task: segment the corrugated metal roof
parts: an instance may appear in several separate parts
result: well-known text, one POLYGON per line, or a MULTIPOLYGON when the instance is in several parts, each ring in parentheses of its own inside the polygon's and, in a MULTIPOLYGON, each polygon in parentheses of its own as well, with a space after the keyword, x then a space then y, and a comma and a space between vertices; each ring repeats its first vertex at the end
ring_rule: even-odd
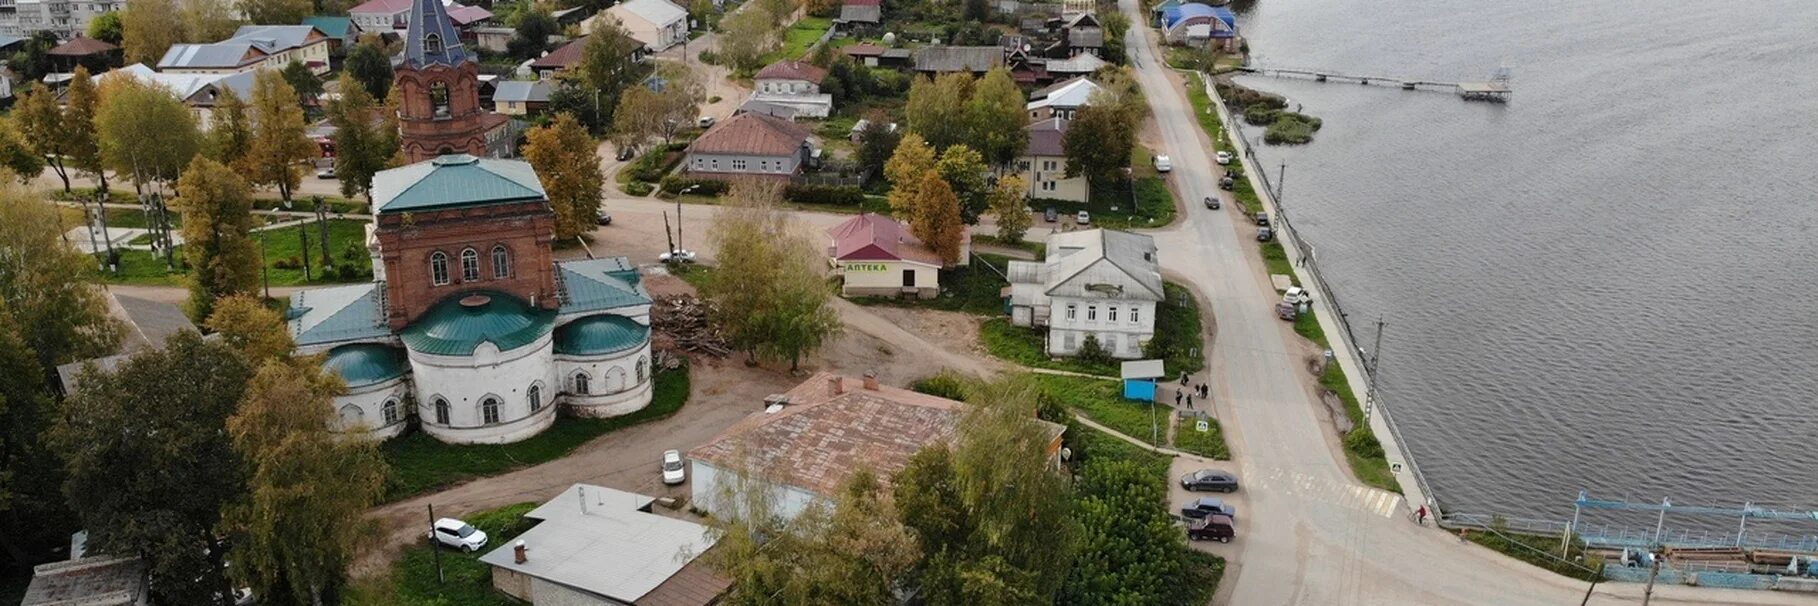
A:
POLYGON ((687 18, 687 10, 665 0, 630 0, 607 9, 608 12, 618 16, 632 15, 660 28, 679 20, 687 18))
POLYGON ((372 195, 380 214, 386 213, 545 199, 547 194, 530 163, 518 160, 484 159, 464 154, 453 154, 377 173, 374 177, 372 195))
POLYGON ((410 369, 401 350, 383 345, 367 343, 338 346, 331 350, 323 363, 323 367, 339 374, 350 388, 378 384, 404 375, 410 369))
POLYGON ((399 335, 412 352, 449 356, 470 356, 481 343, 492 343, 499 351, 509 351, 528 345, 551 332, 555 313, 533 308, 511 294, 494 291, 474 291, 446 299, 431 308, 399 335))
POLYGON ((493 101, 518 102, 545 102, 549 101, 551 90, 549 83, 543 80, 535 81, 504 81, 497 84, 493 97, 493 101))
POLYGON ((739 154, 770 156, 785 156, 796 153, 809 136, 809 131, 803 127, 773 116, 754 113, 740 114, 713 126, 689 145, 688 153, 739 154))
POLYGON ((1025 154, 1029 156, 1064 156, 1064 138, 1068 122, 1059 118, 1049 118, 1030 125, 1028 132, 1028 143, 1026 147, 1025 154))
POLYGON ((860 5, 848 4, 842 6, 838 20, 847 23, 869 23, 874 24, 881 22, 881 7, 877 5, 860 5))
POLYGON ((1151 379, 1166 376, 1163 360, 1139 360, 1122 362, 1120 369, 1120 377, 1124 379, 1151 379))
POLYGON ((600 259, 559 262, 556 266, 561 273, 563 293, 560 314, 583 313, 650 304, 651 300, 635 269, 624 256, 600 259))
POLYGON ((383 284, 378 282, 303 290, 291 295, 289 327, 295 343, 300 346, 388 338, 390 334, 381 302, 383 284))
POLYGON ((354 28, 351 17, 325 16, 310 16, 303 19, 302 24, 312 26, 329 36, 339 38, 343 38, 354 32, 354 28))
POLYGON ((269 52, 276 52, 302 46, 306 44, 313 33, 323 33, 312 25, 303 24, 299 25, 242 25, 229 40, 247 40, 270 41, 270 46, 263 49, 269 52))
POLYGON ((997 46, 930 46, 916 50, 914 54, 915 67, 916 71, 924 71, 942 73, 963 71, 981 73, 1003 64, 1004 60, 1003 49, 997 46))
POLYGON ((1032 99, 1025 107, 1030 110, 1052 106, 1073 108, 1087 106, 1092 94, 1101 88, 1095 83, 1083 77, 1076 77, 1038 91, 1031 95, 1032 99))
POLYGON ((650 328, 625 316, 602 314, 579 319, 557 328, 555 335, 554 352, 558 354, 575 355, 598 355, 630 350, 641 346, 649 341, 650 328))
POLYGON ((158 63, 158 69, 187 69, 236 68, 256 60, 266 54, 264 50, 257 48, 251 40, 229 40, 211 44, 180 44, 172 45, 158 63))
POLYGON ((524 516, 541 522, 519 536, 516 541, 505 543, 480 558, 480 562, 605 597, 618 603, 635 603, 715 545, 716 539, 700 524, 647 512, 655 498, 600 486, 577 484, 524 516), (513 546, 519 540, 528 547, 528 558, 522 564, 516 561, 513 546))
POLYGON ((1121 274, 1142 287, 1145 292, 1124 292, 1116 298, 1160 301, 1164 296, 1154 241, 1150 236, 1117 230, 1093 229, 1051 235, 1047 243, 1049 272, 1047 293, 1052 296, 1086 296, 1098 284, 1104 284, 1121 274))

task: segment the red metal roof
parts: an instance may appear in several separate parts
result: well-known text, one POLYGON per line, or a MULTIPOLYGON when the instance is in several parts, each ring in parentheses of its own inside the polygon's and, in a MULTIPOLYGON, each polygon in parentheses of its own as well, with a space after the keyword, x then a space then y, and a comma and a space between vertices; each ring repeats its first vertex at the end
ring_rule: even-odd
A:
POLYGON ((58 45, 49 50, 48 54, 59 56, 85 56, 117 49, 115 45, 103 41, 79 35, 69 41, 58 45))
POLYGON ((882 55, 885 49, 881 47, 868 43, 861 43, 845 47, 841 50, 847 55, 857 57, 873 57, 882 55))
POLYGON ((742 113, 715 125, 688 146, 689 153, 742 154, 769 156, 785 156, 796 153, 808 139, 810 133, 806 128, 783 119, 759 113, 742 113))
POLYGON ((802 80, 820 84, 827 74, 826 70, 807 62, 796 60, 783 60, 766 66, 754 76, 754 80, 777 79, 802 80))
POLYGON ((856 261, 901 260, 937 265, 942 265, 938 255, 909 233, 901 224, 890 218, 873 213, 864 213, 828 230, 834 241, 834 255, 835 259, 856 261))

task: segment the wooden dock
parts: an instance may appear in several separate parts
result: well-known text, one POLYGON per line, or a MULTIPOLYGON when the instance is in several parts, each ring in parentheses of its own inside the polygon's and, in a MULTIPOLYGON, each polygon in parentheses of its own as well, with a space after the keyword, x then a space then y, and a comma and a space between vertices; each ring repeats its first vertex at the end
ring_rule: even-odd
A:
POLYGON ((1409 79, 1383 76, 1359 75, 1320 70, 1260 67, 1241 67, 1238 71, 1258 75, 1288 78, 1309 79, 1320 82, 1338 81, 1369 85, 1395 86, 1405 90, 1423 90, 1439 92, 1452 92, 1467 100, 1479 100, 1497 102, 1506 102, 1511 93, 1507 69, 1499 70, 1491 80, 1482 82, 1453 82, 1409 79))

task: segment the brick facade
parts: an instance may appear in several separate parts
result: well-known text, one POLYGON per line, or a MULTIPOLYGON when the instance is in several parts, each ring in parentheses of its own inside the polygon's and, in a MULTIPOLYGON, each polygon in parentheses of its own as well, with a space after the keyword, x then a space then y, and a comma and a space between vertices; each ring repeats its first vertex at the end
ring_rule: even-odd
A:
POLYGON ((512 294, 550 311, 559 307, 555 268, 550 251, 554 232, 554 214, 546 200, 523 203, 379 215, 376 233, 386 274, 388 321, 393 330, 402 329, 431 307, 447 297, 483 288, 512 294), (436 285, 431 260, 437 251, 447 255, 447 283, 436 285), (492 253, 496 246, 503 246, 508 254, 508 270, 505 277, 496 277, 492 253), (463 270, 462 253, 470 248, 477 257, 477 279, 467 280, 463 270))
POLYGON ((434 158, 447 153, 464 153, 480 157, 487 156, 486 130, 483 118, 486 109, 480 104, 477 62, 466 61, 454 67, 433 64, 423 68, 414 68, 408 63, 397 66, 394 81, 401 98, 399 112, 402 148, 408 161, 413 163, 434 158), (445 116, 437 116, 433 92, 436 84, 445 85, 447 92, 447 111, 445 116))

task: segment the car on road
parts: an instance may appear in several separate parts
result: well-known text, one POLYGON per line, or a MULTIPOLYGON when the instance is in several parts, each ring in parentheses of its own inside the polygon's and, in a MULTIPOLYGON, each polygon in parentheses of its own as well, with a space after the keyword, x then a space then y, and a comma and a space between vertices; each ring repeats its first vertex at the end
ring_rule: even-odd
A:
POLYGON ((685 469, 680 450, 671 449, 664 452, 662 456, 662 478, 665 485, 677 485, 685 481, 686 477, 685 469))
POLYGON ((1267 226, 1263 226, 1258 228, 1256 239, 1259 241, 1267 242, 1273 239, 1273 230, 1267 226))
POLYGON ((1216 152, 1215 157, 1216 163, 1222 165, 1229 164, 1233 159, 1232 154, 1228 151, 1220 151, 1216 152))
POLYGON ((1295 305, 1287 302, 1278 302, 1275 306, 1275 310, 1279 319, 1286 321, 1295 321, 1298 315, 1298 311, 1295 305))
POLYGON ((1181 515, 1185 518, 1193 520, 1201 519, 1214 514, 1236 518, 1236 508, 1218 498, 1202 497, 1191 502, 1181 509, 1181 515))
POLYGON ((1188 527, 1187 533, 1190 540, 1214 540, 1222 543, 1230 541, 1235 535, 1235 529, 1234 520, 1228 516, 1214 514, 1191 522, 1188 527))
POLYGON ((703 129, 708 128, 714 125, 715 119, 711 116, 701 116, 697 122, 698 126, 703 129))
POLYGON ((1256 212, 1253 217, 1255 224, 1259 226, 1270 226, 1270 218, 1266 212, 1256 212))
POLYGON ((1181 486, 1188 491, 1235 492, 1239 487, 1239 481, 1235 475, 1222 470, 1207 468, 1188 473, 1181 478, 1181 486))
POLYGON ((335 179, 337 175, 335 168, 332 164, 318 169, 315 174, 318 179, 335 179))
POLYGON ((1283 293, 1283 301, 1292 304, 1297 305, 1311 302, 1311 295, 1304 288, 1297 286, 1291 286, 1283 293))
POLYGON ((429 537, 435 542, 470 553, 478 550, 486 545, 488 538, 486 533, 460 520, 452 518, 442 518, 435 521, 429 537))
POLYGON ((1164 173, 1171 172, 1172 167, 1171 160, 1168 155, 1155 155, 1153 161, 1154 167, 1157 172, 1164 173))
POLYGON ((1091 225, 1091 218, 1089 212, 1085 210, 1080 210, 1076 215, 1076 223, 1080 225, 1091 225))
POLYGON ((685 264, 694 263, 696 255, 693 251, 682 249, 677 249, 659 255, 659 261, 666 263, 681 263, 685 264))
POLYGON ((624 146, 619 148, 615 157, 619 161, 627 161, 632 159, 636 153, 635 148, 631 146, 624 146))
POLYGON ((1056 208, 1051 205, 1044 210, 1044 218, 1046 222, 1053 223, 1058 221, 1058 212, 1056 208))
POLYGON ((611 214, 603 210, 602 210, 597 213, 596 220, 596 224, 600 226, 608 226, 612 224, 613 218, 611 214))
POLYGON ((1216 210, 1221 208, 1221 204, 1217 196, 1207 196, 1204 200, 1204 204, 1206 208, 1216 210))
POLYGON ((1227 174, 1220 179, 1220 188, 1229 191, 1234 189, 1235 179, 1231 174, 1227 174))

